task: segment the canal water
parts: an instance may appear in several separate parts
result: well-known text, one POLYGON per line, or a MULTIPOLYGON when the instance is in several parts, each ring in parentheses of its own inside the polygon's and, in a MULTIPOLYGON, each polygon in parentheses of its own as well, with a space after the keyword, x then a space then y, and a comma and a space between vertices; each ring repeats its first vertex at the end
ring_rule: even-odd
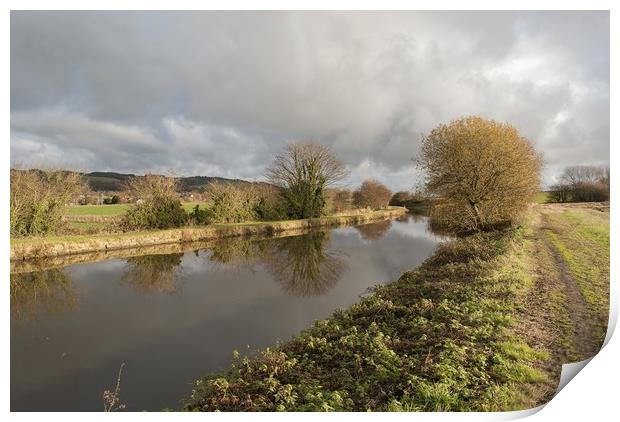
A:
POLYGON ((233 350, 247 353, 285 341, 311 325, 314 320, 328 317, 335 309, 347 307, 359 300, 369 287, 397 279, 403 272, 419 264, 433 252, 440 239, 429 231, 426 217, 407 215, 395 220, 279 238, 252 240, 245 238, 222 239, 208 248, 172 253, 162 253, 74 265, 11 275, 11 411, 102 411, 104 390, 114 388, 120 366, 124 363, 120 386, 120 399, 129 411, 179 409, 181 398, 189 396, 194 380, 201 376, 226 369, 230 363, 233 350))

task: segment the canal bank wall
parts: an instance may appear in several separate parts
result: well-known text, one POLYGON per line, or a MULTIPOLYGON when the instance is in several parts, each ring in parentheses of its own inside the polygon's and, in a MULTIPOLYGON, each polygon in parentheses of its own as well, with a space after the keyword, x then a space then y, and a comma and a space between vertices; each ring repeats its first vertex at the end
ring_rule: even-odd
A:
POLYGON ((131 232, 115 234, 89 235, 11 239, 10 254, 10 261, 24 261, 81 254, 97 253, 170 244, 179 244, 242 236, 273 236, 290 232, 301 232, 317 228, 321 228, 354 225, 395 218, 406 213, 407 209, 403 207, 391 207, 387 209, 352 215, 329 216, 311 219, 268 222, 257 222, 233 224, 219 224, 204 226, 193 226, 164 230, 131 232))

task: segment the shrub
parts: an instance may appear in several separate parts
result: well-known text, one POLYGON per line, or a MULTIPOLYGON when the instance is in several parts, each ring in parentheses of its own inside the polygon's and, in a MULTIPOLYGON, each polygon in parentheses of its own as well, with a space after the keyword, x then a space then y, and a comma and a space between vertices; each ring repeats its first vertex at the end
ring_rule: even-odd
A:
POLYGON ((256 218, 262 221, 271 221, 284 220, 288 218, 287 210, 287 206, 281 194, 281 189, 270 185, 256 185, 253 190, 257 198, 254 207, 256 218))
POLYGON ((190 218, 193 223, 199 225, 205 225, 210 224, 213 220, 212 212, 208 209, 200 209, 199 205, 196 205, 193 210, 189 215, 190 218))
POLYGON ((183 208, 181 203, 178 199, 170 198, 162 198, 160 199, 154 199, 148 202, 142 202, 131 207, 124 216, 121 225, 125 230, 146 229, 166 229, 184 226, 188 221, 188 214, 183 208))
POLYGON ((440 125, 434 129, 423 139, 418 164, 426 173, 425 187, 427 195, 440 199, 432 205, 431 216, 445 220, 439 223, 464 231, 486 230, 504 224, 511 224, 517 221, 539 189, 540 181, 540 172, 543 162, 530 141, 521 136, 516 129, 508 124, 483 119, 479 117, 467 117, 440 125))
POLYGON ((231 183, 213 183, 208 187, 209 204, 209 208, 211 215, 211 222, 222 223, 236 223, 255 220, 257 219, 256 208, 258 202, 258 198, 254 193, 252 188, 239 186, 231 183))
POLYGON ((73 198, 86 189, 81 175, 75 172, 61 171, 23 170, 11 169, 10 174, 10 230, 11 236, 43 235, 56 232, 62 225, 62 217, 64 208, 73 198))
POLYGON ((327 213, 338 213, 346 210, 352 208, 352 193, 349 189, 336 188, 326 189, 326 207, 327 213))
POLYGON ((113 197, 107 197, 103 199, 103 203, 107 205, 113 204, 117 204, 121 201, 120 200, 119 196, 115 195, 111 196, 113 197))
POLYGON ((385 185, 375 180, 367 180, 362 183, 359 189, 353 193, 353 203, 358 207, 377 209, 383 208, 387 206, 390 200, 392 193, 385 185))
POLYGON ((162 229, 180 227, 188 222, 188 214, 183 208, 176 191, 176 179, 165 176, 148 174, 144 176, 135 177, 130 180, 128 187, 133 197, 139 198, 139 202, 132 206, 124 216, 121 223, 121 227, 126 230, 143 229, 162 229))

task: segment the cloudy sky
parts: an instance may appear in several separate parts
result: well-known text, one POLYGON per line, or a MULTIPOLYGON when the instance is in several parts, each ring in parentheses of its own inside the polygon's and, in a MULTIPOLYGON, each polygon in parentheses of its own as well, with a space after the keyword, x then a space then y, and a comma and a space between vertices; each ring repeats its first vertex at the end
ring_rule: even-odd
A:
POLYGON ((356 186, 363 178, 374 177, 394 189, 410 189, 418 176, 411 160, 416 154, 421 137, 439 123, 470 114, 510 122, 537 145, 546 157, 545 182, 549 183, 565 164, 609 164, 609 12, 439 12, 11 12, 11 161, 13 165, 74 168, 85 171, 170 172, 179 175, 206 175, 260 180, 272 158, 288 141, 309 140, 330 144, 351 170, 349 185, 356 186))

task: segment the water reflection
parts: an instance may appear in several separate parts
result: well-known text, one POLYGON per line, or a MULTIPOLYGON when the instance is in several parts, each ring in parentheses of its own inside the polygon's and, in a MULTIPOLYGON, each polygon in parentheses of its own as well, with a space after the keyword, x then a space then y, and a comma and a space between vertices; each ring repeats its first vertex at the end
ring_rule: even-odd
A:
POLYGON ((210 253, 208 259, 212 262, 224 264, 224 269, 248 267, 258 264, 266 267, 274 279, 288 294, 304 297, 324 294, 335 285, 347 266, 343 259, 346 255, 340 251, 329 251, 329 231, 314 231, 304 235, 287 237, 271 240, 226 239, 215 244, 210 253))
MULTIPOLYGON (((195 256, 205 256, 209 263, 219 264, 223 270, 250 268, 253 272, 258 265, 267 270, 275 282, 289 295, 303 297, 323 295, 336 285, 343 273, 347 271, 347 254, 339 250, 330 250, 330 231, 313 231, 303 235, 269 239, 229 238, 212 242, 204 255, 204 249, 192 251, 195 256)), ((63 268, 11 274, 11 313, 16 319, 32 318, 38 313, 56 314, 76 306, 78 299, 74 286, 63 268)), ((146 294, 174 294, 179 290, 185 252, 151 254, 126 258, 120 283, 146 294)), ((354 228, 365 241, 376 241, 381 239, 396 225, 398 230, 407 227, 416 228, 405 223, 422 223, 426 216, 408 213, 396 219, 361 225, 354 228)))
POLYGON ((240 237, 235 238, 218 239, 209 250, 208 260, 214 263, 223 264, 223 268, 232 267, 237 267, 250 265, 260 260, 261 256, 266 254, 269 244, 273 242, 268 240, 256 240, 240 237))
POLYGON ((355 227, 360 234, 361 237, 365 240, 376 240, 380 239, 388 232, 392 225, 392 220, 387 220, 355 227))
POLYGON ((176 254, 158 255, 149 255, 133 257, 127 259, 127 268, 120 281, 144 293, 153 293, 174 294, 177 290, 181 264, 184 254, 182 253, 174 253, 176 254))
MULTIPOLYGON (((224 270, 262 265, 268 270, 274 280, 287 294, 304 297, 324 294, 335 285, 347 267, 344 261, 347 255, 340 251, 329 251, 329 231, 316 231, 304 235, 275 239, 255 240, 244 238, 222 239, 218 241, 209 249, 208 260, 213 263, 221 264, 224 270)), ((58 314, 68 308, 72 308, 77 304, 78 298, 70 279, 64 269, 55 269, 11 274, 11 313, 16 319, 33 318, 39 313, 50 314, 58 314)), ((169 254, 153 254, 126 258, 126 264, 119 282, 145 294, 173 294, 179 291, 184 253, 173 253, 169 254)), ((366 238, 373 239, 389 230, 390 224, 367 229, 363 234, 366 238)), ((201 253, 197 250, 193 252, 197 256, 201 253)))
POLYGON ((274 244, 266 258, 267 267, 275 279, 287 293, 304 297, 324 294, 334 286, 348 267, 343 259, 344 253, 337 251, 327 251, 327 245, 329 241, 329 232, 315 232, 304 236, 291 237, 274 244))
POLYGON ((406 223, 410 222, 417 223, 423 223, 428 217, 428 213, 424 212, 409 212, 407 213, 402 215, 393 220, 402 223, 406 223))
POLYGON ((45 271, 38 271, 26 273, 15 273, 10 275, 10 302, 11 316, 17 320, 28 320, 33 319, 41 312, 52 315, 60 315, 66 310, 74 308, 78 302, 74 284, 63 269, 52 269, 45 271))

